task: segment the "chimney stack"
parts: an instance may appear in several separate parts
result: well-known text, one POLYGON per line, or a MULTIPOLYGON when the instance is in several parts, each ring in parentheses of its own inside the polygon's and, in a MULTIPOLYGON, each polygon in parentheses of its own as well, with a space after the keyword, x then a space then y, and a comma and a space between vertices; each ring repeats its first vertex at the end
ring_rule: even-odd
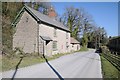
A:
POLYGON ((56 13, 52 5, 51 5, 49 9, 48 10, 48 16, 52 18, 55 18, 56 17, 56 13))

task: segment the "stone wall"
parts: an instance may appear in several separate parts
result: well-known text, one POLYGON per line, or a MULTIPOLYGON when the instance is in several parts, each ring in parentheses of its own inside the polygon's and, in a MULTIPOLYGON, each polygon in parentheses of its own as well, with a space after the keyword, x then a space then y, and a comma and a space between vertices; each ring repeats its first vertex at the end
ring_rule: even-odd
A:
POLYGON ((13 37, 13 48, 18 47, 23 48, 23 51, 27 53, 30 53, 37 52, 37 27, 38 25, 34 18, 25 11, 20 19, 20 20, 16 26, 16 32, 13 37))

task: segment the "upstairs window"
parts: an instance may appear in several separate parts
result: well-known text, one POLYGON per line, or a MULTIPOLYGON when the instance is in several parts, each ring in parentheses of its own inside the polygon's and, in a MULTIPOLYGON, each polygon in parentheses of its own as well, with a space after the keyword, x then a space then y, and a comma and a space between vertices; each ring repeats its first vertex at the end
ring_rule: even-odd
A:
POLYGON ((68 33, 66 31, 66 39, 68 39, 68 33))
POLYGON ((57 37, 57 30, 58 29, 54 28, 54 37, 57 37))

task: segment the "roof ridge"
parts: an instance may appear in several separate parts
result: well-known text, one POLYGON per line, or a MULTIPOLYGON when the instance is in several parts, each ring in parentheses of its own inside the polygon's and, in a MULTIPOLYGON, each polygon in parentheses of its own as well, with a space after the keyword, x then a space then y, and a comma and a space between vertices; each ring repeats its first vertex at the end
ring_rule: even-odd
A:
POLYGON ((45 15, 34 9, 26 5, 25 4, 25 8, 29 9, 29 11, 33 12, 31 13, 35 15, 35 17, 36 17, 40 20, 44 22, 46 22, 59 28, 61 28, 67 31, 70 31, 68 28, 63 25, 64 24, 60 22, 51 18, 46 15, 45 15))
POLYGON ((28 7, 29 10, 29 8, 39 13, 40 14, 49 18, 51 19, 53 19, 47 16, 48 15, 43 14, 40 12, 32 8, 27 5, 24 6, 28 7))

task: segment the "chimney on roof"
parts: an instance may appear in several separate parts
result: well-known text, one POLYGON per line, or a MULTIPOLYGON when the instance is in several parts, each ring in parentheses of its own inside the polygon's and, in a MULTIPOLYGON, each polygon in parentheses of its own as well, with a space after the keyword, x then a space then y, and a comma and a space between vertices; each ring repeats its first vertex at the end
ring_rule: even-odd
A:
POLYGON ((55 18, 56 17, 56 13, 52 5, 51 5, 49 9, 48 7, 48 16, 52 18, 55 18))

